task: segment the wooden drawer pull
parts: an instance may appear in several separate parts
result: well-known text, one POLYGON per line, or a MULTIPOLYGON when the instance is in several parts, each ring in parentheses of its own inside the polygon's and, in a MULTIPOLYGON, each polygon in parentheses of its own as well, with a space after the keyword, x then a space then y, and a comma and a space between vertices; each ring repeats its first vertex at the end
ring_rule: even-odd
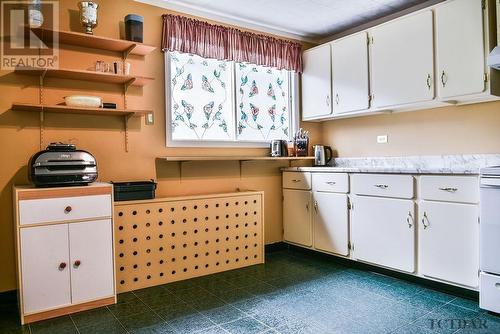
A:
POLYGON ((74 265, 75 268, 77 268, 81 265, 81 261, 79 260, 75 260, 74 265))
POLYGON ((72 207, 71 206, 67 206, 64 211, 66 214, 71 212, 72 211, 72 207))
POLYGON ((61 271, 65 269, 67 265, 65 262, 61 262, 59 265, 58 269, 61 271))

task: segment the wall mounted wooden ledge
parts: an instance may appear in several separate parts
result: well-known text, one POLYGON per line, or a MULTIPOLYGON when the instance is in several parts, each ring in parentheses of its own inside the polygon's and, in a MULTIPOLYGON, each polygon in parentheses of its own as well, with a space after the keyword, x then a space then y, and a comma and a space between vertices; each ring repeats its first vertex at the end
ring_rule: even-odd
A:
POLYGON ((144 86, 155 78, 151 77, 123 75, 107 73, 93 71, 58 68, 60 69, 43 68, 31 67, 18 67, 15 69, 15 73, 24 75, 37 76, 76 80, 80 80, 114 84, 125 84, 135 86, 144 86))
POLYGON ((94 108, 78 107, 74 107, 63 105, 45 105, 39 104, 17 103, 13 103, 11 109, 15 111, 45 112, 54 113, 79 114, 97 115, 104 116, 120 116, 139 117, 154 112, 151 110, 118 109, 94 108))
POLYGON ((270 161, 283 161, 306 160, 314 160, 314 157, 282 157, 260 156, 168 156, 164 157, 159 158, 166 161, 174 161, 178 162, 191 161, 255 161, 261 160, 270 161))
POLYGON ((36 34, 44 41, 52 41, 53 33, 58 32, 59 44, 64 44, 90 48, 110 51, 124 53, 131 55, 146 56, 156 49, 156 47, 132 41, 111 38, 70 31, 58 31, 47 29, 34 29, 36 34))

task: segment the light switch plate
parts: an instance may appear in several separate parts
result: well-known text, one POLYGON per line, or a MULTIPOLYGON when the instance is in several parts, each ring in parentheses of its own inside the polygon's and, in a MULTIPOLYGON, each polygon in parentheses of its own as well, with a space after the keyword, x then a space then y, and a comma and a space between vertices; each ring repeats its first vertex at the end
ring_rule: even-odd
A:
POLYGON ((146 125, 153 125, 154 123, 154 114, 152 113, 150 113, 146 115, 145 120, 146 125))
POLYGON ((382 144, 384 144, 388 142, 388 136, 386 135, 381 135, 377 136, 377 143, 382 144))

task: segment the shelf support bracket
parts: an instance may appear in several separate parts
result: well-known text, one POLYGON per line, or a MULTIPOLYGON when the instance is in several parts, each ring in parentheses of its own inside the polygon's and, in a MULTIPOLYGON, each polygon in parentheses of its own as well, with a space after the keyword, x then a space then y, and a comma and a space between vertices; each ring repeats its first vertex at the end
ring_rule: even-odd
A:
POLYGON ((44 134, 44 106, 43 108, 44 100, 44 79, 48 69, 44 69, 41 73, 39 77, 39 104, 41 105, 41 109, 39 117, 40 123, 40 129, 39 138, 40 150, 43 150, 44 134))
POLYGON ((137 44, 134 44, 132 45, 124 51, 123 51, 122 55, 122 59, 125 61, 133 50, 134 49, 137 47, 137 44))

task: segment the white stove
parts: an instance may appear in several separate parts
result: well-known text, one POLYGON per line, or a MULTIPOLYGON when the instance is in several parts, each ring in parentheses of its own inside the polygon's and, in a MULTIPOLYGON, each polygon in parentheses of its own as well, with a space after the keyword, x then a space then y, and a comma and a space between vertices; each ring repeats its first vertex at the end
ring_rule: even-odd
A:
POLYGON ((480 257, 480 307, 493 312, 500 313, 500 166, 481 168, 480 188, 480 257))

